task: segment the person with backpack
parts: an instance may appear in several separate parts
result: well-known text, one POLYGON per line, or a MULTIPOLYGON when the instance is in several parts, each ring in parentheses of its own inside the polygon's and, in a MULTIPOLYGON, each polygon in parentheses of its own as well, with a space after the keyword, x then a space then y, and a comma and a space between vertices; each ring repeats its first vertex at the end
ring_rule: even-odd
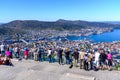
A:
POLYGON ((89 69, 92 70, 93 68, 93 63, 94 55, 92 51, 91 50, 88 56, 88 61, 90 66, 89 69))

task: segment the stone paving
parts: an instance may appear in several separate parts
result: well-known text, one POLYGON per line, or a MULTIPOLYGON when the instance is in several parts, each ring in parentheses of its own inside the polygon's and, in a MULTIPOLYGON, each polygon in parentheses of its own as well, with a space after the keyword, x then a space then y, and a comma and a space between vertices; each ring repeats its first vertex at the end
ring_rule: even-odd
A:
POLYGON ((57 63, 40 62, 38 62, 30 60, 24 60, 20 61, 12 60, 12 61, 14 65, 13 67, 9 66, 0 65, 0 80, 120 80, 120 75, 119 77, 120 72, 118 71, 96 71, 98 72, 92 71, 86 71, 79 69, 79 66, 78 68, 74 67, 71 69, 69 69, 69 65, 60 65, 57 63))

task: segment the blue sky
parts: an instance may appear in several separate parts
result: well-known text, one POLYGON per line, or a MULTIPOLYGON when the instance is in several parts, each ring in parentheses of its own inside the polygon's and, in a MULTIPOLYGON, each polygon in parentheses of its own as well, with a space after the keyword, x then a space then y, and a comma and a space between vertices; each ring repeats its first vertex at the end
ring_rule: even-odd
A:
POLYGON ((59 19, 74 20, 78 20, 95 21, 120 21, 120 0, 0 0, 0 22, 8 22, 14 20, 35 20, 50 21, 54 21, 59 19))

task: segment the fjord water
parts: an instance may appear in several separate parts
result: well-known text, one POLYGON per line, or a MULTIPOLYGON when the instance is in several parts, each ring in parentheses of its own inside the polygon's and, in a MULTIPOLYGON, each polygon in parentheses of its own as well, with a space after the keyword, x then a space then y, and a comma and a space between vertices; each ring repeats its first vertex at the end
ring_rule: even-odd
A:
POLYGON ((106 32, 101 34, 86 36, 88 37, 80 36, 68 36, 67 38, 70 40, 81 40, 85 38, 89 40, 91 40, 95 42, 109 42, 116 41, 120 41, 120 29, 115 29, 111 32, 106 32))

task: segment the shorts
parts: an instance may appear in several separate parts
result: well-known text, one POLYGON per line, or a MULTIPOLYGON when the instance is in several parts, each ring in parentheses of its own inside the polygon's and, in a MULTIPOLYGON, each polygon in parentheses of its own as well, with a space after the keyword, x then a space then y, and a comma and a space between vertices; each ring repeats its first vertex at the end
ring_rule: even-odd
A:
POLYGON ((112 60, 108 60, 108 66, 112 66, 112 60))

